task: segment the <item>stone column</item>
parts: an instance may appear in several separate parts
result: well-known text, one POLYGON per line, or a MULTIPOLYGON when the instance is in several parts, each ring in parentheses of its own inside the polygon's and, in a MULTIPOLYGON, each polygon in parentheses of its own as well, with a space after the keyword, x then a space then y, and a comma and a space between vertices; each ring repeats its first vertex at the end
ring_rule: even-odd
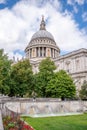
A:
POLYGON ((37 52, 38 54, 37 50, 37 46, 36 49, 36 58, 37 56, 37 52))
POLYGON ((34 47, 32 50, 32 57, 34 57, 34 47))
POLYGON ((55 57, 55 48, 54 50, 54 59, 55 57))
POLYGON ((44 47, 42 47, 42 57, 44 57, 44 47))
POLYGON ((46 58, 47 56, 47 52, 48 48, 46 46, 46 58))
POLYGON ((56 56, 56 49, 55 51, 55 58, 56 56))
POLYGON ((29 58, 29 54, 30 52, 28 48, 27 57, 28 58, 29 58))
POLYGON ((39 53, 38 51, 39 56, 38 54, 39 58, 40 56, 40 46, 38 49, 39 53))
POLYGON ((53 57, 53 47, 52 49, 52 59, 53 57))
POLYGON ((37 58, 39 53, 38 52, 38 47, 36 47, 36 56, 37 58))
POLYGON ((53 52, 52 48, 50 48, 51 50, 51 57, 53 57, 53 52))
POLYGON ((46 48, 46 56, 49 57, 51 56, 51 49, 50 48, 46 48))
POLYGON ((28 54, 28 58, 30 58, 30 50, 29 48, 28 54))
POLYGON ((35 53, 34 57, 36 57, 36 46, 35 49, 35 53))
POLYGON ((46 47, 44 47, 44 57, 46 57, 46 47))
POLYGON ((42 57, 42 47, 40 47, 40 57, 42 57))
POLYGON ((57 51, 55 49, 55 57, 57 57, 57 51))
POLYGON ((76 72, 76 69, 75 58, 73 60, 73 72, 76 72))
POLYGON ((30 49, 30 59, 32 56, 32 49, 30 49))
POLYGON ((54 48, 53 50, 53 59, 54 57, 54 48))

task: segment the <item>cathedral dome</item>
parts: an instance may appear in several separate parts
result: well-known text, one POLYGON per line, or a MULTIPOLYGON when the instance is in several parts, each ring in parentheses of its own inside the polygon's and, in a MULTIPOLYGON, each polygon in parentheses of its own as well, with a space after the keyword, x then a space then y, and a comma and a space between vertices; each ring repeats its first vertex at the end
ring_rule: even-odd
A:
POLYGON ((25 50, 26 54, 26 57, 32 60, 37 60, 41 59, 40 60, 47 57, 56 58, 59 56, 60 50, 56 43, 52 34, 46 30, 45 25, 44 17, 42 17, 42 21, 41 22, 39 31, 38 31, 32 35, 34 36, 31 37, 31 39, 28 45, 25 50))
POLYGON ((51 33, 45 30, 41 30, 37 31, 32 37, 31 40, 38 38, 48 38, 54 41, 54 38, 51 33))

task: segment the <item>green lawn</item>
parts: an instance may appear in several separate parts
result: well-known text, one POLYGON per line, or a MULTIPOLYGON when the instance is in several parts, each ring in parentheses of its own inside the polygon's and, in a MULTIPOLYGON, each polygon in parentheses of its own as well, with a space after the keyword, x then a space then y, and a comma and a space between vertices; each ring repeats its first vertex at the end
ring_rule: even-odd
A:
POLYGON ((52 117, 40 118, 36 118, 24 117, 24 120, 30 124, 34 129, 35 127, 35 130, 87 130, 87 114, 83 114, 83 115, 67 116, 63 117, 52 117))

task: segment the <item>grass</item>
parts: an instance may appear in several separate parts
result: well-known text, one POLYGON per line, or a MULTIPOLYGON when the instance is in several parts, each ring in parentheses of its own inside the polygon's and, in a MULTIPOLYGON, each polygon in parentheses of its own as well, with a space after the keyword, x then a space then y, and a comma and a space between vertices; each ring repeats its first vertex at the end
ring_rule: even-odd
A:
POLYGON ((87 130, 87 114, 83 114, 83 115, 67 116, 63 117, 51 117, 41 118, 37 118, 23 117, 24 120, 28 123, 34 128, 36 129, 34 130, 87 130))

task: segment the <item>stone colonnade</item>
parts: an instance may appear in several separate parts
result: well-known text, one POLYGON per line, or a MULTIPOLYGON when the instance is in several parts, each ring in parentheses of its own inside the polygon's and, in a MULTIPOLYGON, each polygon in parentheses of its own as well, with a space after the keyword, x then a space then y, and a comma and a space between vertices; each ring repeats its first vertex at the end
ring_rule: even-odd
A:
POLYGON ((31 48, 30 48, 27 50, 26 57, 30 58, 39 57, 49 57, 54 58, 58 57, 59 52, 57 52, 59 51, 53 48, 47 47, 33 47, 31 48))

